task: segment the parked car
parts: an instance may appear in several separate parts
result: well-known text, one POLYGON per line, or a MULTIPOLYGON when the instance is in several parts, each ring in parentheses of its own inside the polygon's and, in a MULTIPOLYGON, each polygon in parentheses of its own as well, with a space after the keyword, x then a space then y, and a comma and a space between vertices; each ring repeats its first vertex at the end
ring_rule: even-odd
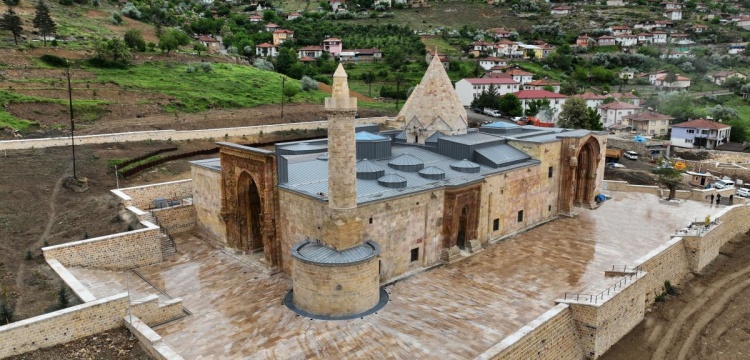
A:
POLYGON ((717 189, 733 188, 735 184, 734 181, 730 180, 721 180, 713 183, 713 187, 717 189))
POLYGON ((750 197, 750 185, 746 184, 747 185, 744 185, 738 189, 737 188, 736 194, 737 196, 746 197, 750 197))
POLYGON ((486 108, 484 110, 484 114, 490 116, 494 117, 499 118, 501 115, 500 111, 494 109, 486 108))
POLYGON ((622 155, 628 159, 633 160, 638 160, 638 153, 637 153, 634 151, 627 151, 622 155))
POLYGON ((607 164, 607 167, 612 168, 624 168, 626 167, 622 164, 614 162, 611 162, 607 164))

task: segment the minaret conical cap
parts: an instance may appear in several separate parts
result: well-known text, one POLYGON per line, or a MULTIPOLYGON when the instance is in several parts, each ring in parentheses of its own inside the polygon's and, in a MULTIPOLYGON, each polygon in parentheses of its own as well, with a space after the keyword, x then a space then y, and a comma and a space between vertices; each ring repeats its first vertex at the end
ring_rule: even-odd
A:
POLYGON ((356 109, 356 98, 351 98, 348 83, 348 76, 342 64, 340 62, 333 76, 333 84, 330 98, 326 98, 325 103, 325 107, 328 109, 356 109))

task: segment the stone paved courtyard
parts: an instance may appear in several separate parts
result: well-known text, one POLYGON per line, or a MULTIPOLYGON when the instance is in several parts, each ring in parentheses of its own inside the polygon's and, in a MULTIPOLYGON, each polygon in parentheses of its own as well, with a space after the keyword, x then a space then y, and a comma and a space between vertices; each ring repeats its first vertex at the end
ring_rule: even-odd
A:
MULTIPOLYGON (((577 209, 581 214, 574 218, 562 218, 491 246, 466 260, 421 273, 387 287, 391 301, 381 311, 361 319, 345 321, 318 321, 298 316, 282 305, 282 298, 291 287, 291 279, 283 273, 273 274, 205 245, 201 233, 187 232, 177 237, 178 254, 161 264, 137 269, 145 278, 171 296, 184 299, 184 305, 193 315, 155 328, 174 349, 187 359, 267 358, 276 359, 341 358, 421 358, 462 359, 474 357, 554 306, 554 300, 563 297, 565 292, 595 293, 606 288, 613 281, 604 279, 603 272, 615 265, 631 264, 637 259, 667 241, 676 229, 716 212, 705 203, 689 202, 679 207, 659 204, 655 196, 630 193, 614 193, 615 198, 596 210, 577 209)), ((90 273, 78 271, 84 283, 97 282, 86 278, 90 273)))

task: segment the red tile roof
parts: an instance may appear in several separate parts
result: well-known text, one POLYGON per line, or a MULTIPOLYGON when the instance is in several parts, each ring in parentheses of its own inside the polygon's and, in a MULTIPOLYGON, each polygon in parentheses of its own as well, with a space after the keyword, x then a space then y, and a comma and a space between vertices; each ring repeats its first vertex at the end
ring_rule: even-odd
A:
POLYGON ((670 116, 661 114, 651 111, 645 111, 647 112, 642 112, 635 114, 624 116, 623 118, 631 120, 640 121, 663 120, 673 120, 674 118, 670 116))
POLYGON ((261 48, 270 48, 277 47, 273 45, 266 42, 261 44, 256 45, 256 47, 261 48))
POLYGON ((324 39, 323 42, 332 42, 336 41, 337 42, 341 42, 341 40, 337 38, 326 38, 328 39, 324 39))
POLYGON ((479 85, 500 84, 509 84, 514 85, 519 83, 511 78, 497 77, 492 77, 490 78, 469 78, 463 79, 474 85, 479 85))
POLYGON ((303 56, 305 57, 300 58, 299 61, 304 62, 316 62, 316 59, 311 57, 303 56))
POLYGON ((619 110, 636 109, 640 109, 640 107, 636 105, 625 102, 619 101, 616 101, 601 105, 598 108, 610 110, 619 110))
POLYGON ((530 82, 529 82, 524 85, 537 86, 543 86, 552 85, 550 86, 560 85, 560 83, 555 81, 540 79, 542 80, 537 80, 530 82))
POLYGON ((703 119, 697 119, 673 125, 673 127, 684 128, 710 129, 719 129, 730 128, 731 126, 717 122, 709 120, 703 119))
POLYGON ((528 72, 518 69, 515 69, 507 71, 508 74, 518 76, 524 76, 535 75, 532 73, 528 72))
POLYGON ((593 92, 584 92, 583 94, 577 95, 575 95, 585 100, 603 100, 607 98, 607 96, 591 93, 593 92))
POLYGON ((515 95, 520 99, 541 99, 545 98, 552 99, 563 99, 567 98, 567 96, 552 92, 544 90, 521 90, 523 91, 514 92, 513 95, 515 95))
POLYGON ((299 49, 301 51, 322 51, 324 47, 320 46, 306 46, 299 49))

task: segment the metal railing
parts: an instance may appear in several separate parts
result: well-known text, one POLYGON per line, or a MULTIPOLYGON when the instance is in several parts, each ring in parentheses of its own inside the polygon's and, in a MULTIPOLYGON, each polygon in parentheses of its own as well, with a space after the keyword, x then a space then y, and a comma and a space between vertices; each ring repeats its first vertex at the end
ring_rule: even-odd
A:
POLYGON ((629 283, 630 283, 636 280, 642 271, 637 268, 634 269, 638 269, 634 273, 624 276, 616 283, 597 294, 588 294, 568 293, 564 293, 564 300, 568 300, 580 302, 588 302, 594 304, 604 300, 606 296, 608 296, 613 293, 619 289, 621 289, 629 283))
POLYGON ((176 246, 176 244, 172 236, 169 231, 166 227, 162 226, 157 216, 155 215, 153 210, 150 210, 150 213, 155 223, 159 228, 160 232, 166 236, 169 242, 176 252, 177 251, 176 246))

